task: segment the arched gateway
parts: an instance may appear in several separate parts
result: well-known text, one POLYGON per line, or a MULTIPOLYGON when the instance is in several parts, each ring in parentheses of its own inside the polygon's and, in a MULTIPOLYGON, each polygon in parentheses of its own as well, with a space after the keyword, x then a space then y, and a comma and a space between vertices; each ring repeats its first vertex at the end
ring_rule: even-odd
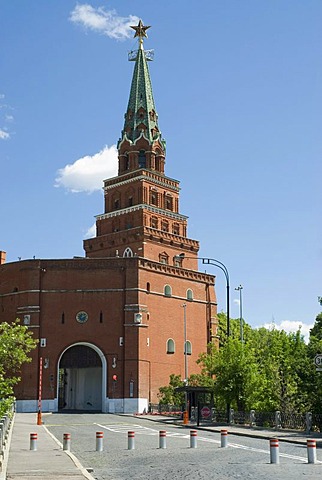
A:
POLYGON ((106 361, 102 352, 95 345, 84 343, 77 343, 67 348, 62 354, 58 363, 58 410, 102 411, 104 411, 105 396, 106 388, 106 361))

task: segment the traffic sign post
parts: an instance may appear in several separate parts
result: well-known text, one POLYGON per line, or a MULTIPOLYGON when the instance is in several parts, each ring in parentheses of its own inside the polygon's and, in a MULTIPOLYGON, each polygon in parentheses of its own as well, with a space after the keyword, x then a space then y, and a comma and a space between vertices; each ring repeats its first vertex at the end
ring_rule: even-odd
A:
POLYGON ((211 410, 208 406, 204 406, 201 410, 201 416, 204 420, 205 419, 209 420, 211 417, 211 410))
POLYGON ((314 363, 316 367, 316 371, 322 371, 322 354, 317 354, 314 359, 314 363))

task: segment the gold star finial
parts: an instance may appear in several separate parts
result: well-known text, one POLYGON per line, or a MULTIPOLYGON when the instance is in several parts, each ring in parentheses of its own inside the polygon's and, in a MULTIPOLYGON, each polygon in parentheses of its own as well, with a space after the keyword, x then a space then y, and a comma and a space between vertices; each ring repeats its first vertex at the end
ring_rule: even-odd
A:
POLYGON ((135 32, 134 38, 137 37, 139 37, 139 43, 142 44, 143 44, 143 37, 145 37, 147 38, 146 30, 150 28, 150 26, 144 26, 141 20, 139 20, 139 22, 137 26, 129 26, 136 31, 135 32))

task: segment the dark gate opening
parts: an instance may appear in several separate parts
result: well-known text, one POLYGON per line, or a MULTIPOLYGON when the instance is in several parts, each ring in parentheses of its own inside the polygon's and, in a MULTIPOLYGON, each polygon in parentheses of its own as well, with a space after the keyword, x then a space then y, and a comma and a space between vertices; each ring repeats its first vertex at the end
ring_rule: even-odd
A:
POLYGON ((66 410, 102 411, 102 363, 100 357, 94 349, 85 345, 76 345, 68 349, 62 356, 59 366, 58 411, 66 410))

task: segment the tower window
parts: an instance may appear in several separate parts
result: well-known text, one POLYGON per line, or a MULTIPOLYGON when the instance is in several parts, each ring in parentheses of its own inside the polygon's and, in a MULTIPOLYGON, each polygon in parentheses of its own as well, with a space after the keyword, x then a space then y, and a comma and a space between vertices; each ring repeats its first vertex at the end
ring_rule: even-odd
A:
POLYGON ((170 285, 165 285, 164 290, 164 294, 165 296, 170 297, 172 296, 172 289, 170 285))
POLYGON ((162 220, 161 225, 161 229, 162 231, 167 232, 169 231, 169 222, 165 220, 162 220))
POLYGON ((139 168, 145 168, 146 166, 146 157, 145 152, 144 150, 140 150, 139 153, 139 157, 138 162, 139 160, 138 164, 139 162, 139 168))
POLYGON ((185 346, 184 353, 186 353, 187 355, 191 355, 192 353, 192 348, 191 343, 188 339, 185 343, 185 346))
POLYGON ((127 153, 125 156, 125 170, 128 170, 129 168, 129 157, 127 153))
POLYGON ((160 263, 164 264, 168 264, 169 262, 169 256, 164 252, 159 255, 159 259, 160 263))
POLYGON ((124 250, 123 257, 133 257, 133 252, 131 248, 129 247, 128 247, 124 250))
POLYGON ((176 235, 180 235, 180 228, 178 223, 174 223, 172 227, 172 233, 176 235))
POLYGON ((154 191, 151 191, 150 194, 150 203, 153 205, 157 206, 158 204, 158 193, 154 191))
POLYGON ((128 204, 129 208, 131 206, 133 206, 133 197, 129 197, 128 200, 128 204))
POLYGON ((147 282, 146 289, 147 293, 150 293, 150 282, 147 282))
POLYGON ((150 221, 151 228, 159 229, 158 228, 158 218, 156 217, 152 217, 150 221))
POLYGON ((193 292, 190 288, 189 290, 188 288, 186 297, 188 301, 193 301, 193 292))
POLYGON ((168 196, 166 196, 165 199, 165 208, 169 210, 173 210, 173 201, 172 197, 168 196))
POLYGON ((114 208, 115 210, 120 208, 120 201, 119 199, 115 199, 114 202, 114 208))
POLYGON ((170 339, 167 340, 166 350, 167 354, 174 354, 175 352, 175 344, 174 340, 170 338, 170 339))

